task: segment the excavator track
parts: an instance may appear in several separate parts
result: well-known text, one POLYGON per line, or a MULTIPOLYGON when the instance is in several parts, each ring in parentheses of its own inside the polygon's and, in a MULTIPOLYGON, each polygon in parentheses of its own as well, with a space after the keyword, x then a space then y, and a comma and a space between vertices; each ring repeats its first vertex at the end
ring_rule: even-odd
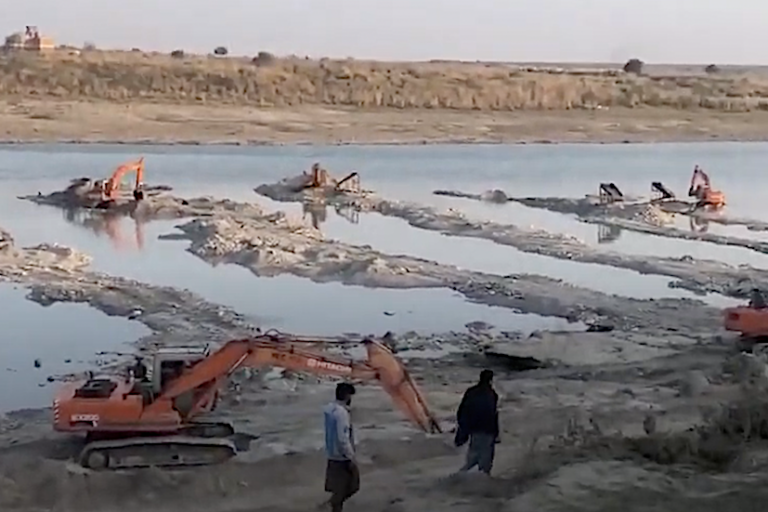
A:
POLYGON ((84 467, 96 470, 153 467, 172 467, 205 465, 223 463, 237 454, 235 443, 228 439, 175 435, 162 437, 143 437, 114 440, 95 441, 87 444, 80 454, 80 464, 84 467))
POLYGON ((205 438, 224 438, 229 437, 235 434, 235 429, 231 424, 224 422, 194 422, 187 425, 180 430, 179 434, 186 436, 205 438))

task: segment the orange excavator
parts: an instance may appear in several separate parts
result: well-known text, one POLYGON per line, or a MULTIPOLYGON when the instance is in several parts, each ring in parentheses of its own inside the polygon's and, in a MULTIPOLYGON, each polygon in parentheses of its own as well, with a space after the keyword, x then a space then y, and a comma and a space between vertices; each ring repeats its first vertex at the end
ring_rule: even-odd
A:
POLYGON ((113 202, 118 198, 121 180, 125 174, 132 172, 136 172, 136 179, 133 192, 133 196, 136 201, 140 201, 144 199, 144 185, 143 181, 144 175, 144 158, 142 157, 137 160, 120 165, 113 173, 109 179, 102 183, 101 193, 103 203, 109 203, 113 202))
POLYGON ((742 338, 742 345, 751 346, 768 342, 768 305, 762 292, 758 289, 752 289, 751 296, 749 304, 745 306, 738 306, 724 309, 724 326, 726 330, 740 333, 742 338))
POLYGON ((697 164, 693 172, 688 193, 688 197, 695 197, 697 202, 694 208, 707 207, 715 209, 721 208, 726 204, 725 199, 725 194, 721 191, 712 189, 709 177, 697 164))
POLYGON ((232 438, 235 433, 231 424, 197 421, 200 416, 214 409, 222 384, 238 369, 271 366, 322 375, 336 376, 359 381, 376 381, 392 398, 395 405, 422 431, 433 433, 441 432, 440 425, 429 409, 423 396, 403 365, 384 344, 370 339, 362 340, 368 356, 364 363, 323 354, 308 347, 340 340, 301 337, 272 331, 252 338, 229 341, 213 353, 204 347, 160 349, 154 354, 150 372, 140 358, 127 376, 90 376, 87 380, 64 385, 54 400, 54 429, 61 432, 87 434, 87 443, 80 454, 80 464, 91 469, 109 469, 133 467, 203 465, 223 462, 236 455, 237 449, 232 438))
POLYGON ((340 180, 334 179, 327 170, 321 167, 319 163, 314 163, 309 173, 303 172, 303 178, 302 188, 307 189, 322 189, 332 187, 334 191, 341 192, 354 192, 358 193, 361 191, 360 180, 360 175, 356 172, 352 172, 340 180))

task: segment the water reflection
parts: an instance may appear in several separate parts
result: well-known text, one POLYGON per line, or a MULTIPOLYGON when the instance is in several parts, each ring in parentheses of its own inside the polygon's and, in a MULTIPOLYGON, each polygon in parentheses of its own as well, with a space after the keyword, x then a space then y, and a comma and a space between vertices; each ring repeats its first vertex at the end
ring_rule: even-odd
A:
POLYGON ((93 212, 86 209, 67 209, 63 210, 64 219, 69 223, 87 230, 99 237, 106 236, 110 241, 114 249, 121 252, 128 251, 134 251, 142 252, 145 247, 145 239, 144 226, 147 222, 117 213, 93 212), (123 227, 124 222, 133 223, 133 235, 130 242, 124 234, 123 227))
MULTIPOLYGON (((302 212, 304 221, 309 215, 312 226, 316 229, 321 229, 321 225, 328 221, 328 212, 329 206, 310 201, 305 201, 302 205, 302 212)), ((337 205, 332 207, 336 216, 345 220, 351 224, 357 225, 360 221, 360 208, 352 206, 343 206, 337 205)))
POLYGON ((621 228, 614 226, 609 226, 600 224, 598 227, 598 244, 610 244, 616 242, 620 237, 622 233, 621 228))
MULTIPOLYGON (((618 226, 599 224, 597 226, 597 238, 598 244, 605 245, 613 244, 619 240, 624 230, 618 226)), ((708 220, 694 217, 689 217, 689 228, 692 233, 706 233, 709 231, 710 223, 708 220)))
POLYGON ((709 230, 710 223, 707 219, 698 218, 694 216, 689 216, 689 224, 691 232, 698 233, 707 233, 709 230))

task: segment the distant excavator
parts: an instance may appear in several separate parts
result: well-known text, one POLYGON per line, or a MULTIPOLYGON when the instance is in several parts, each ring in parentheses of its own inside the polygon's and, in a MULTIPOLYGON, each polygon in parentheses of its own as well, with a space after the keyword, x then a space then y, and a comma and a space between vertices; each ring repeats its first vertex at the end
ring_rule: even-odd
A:
POLYGON ((599 198, 600 204, 611 204, 624 201, 624 195, 621 191, 615 184, 616 183, 601 183, 599 186, 599 198))
POLYGON ((361 192, 359 173, 352 172, 340 180, 335 180, 326 169, 321 168, 319 163, 313 163, 310 173, 304 172, 302 176, 304 179, 301 186, 302 189, 324 189, 331 188, 335 191, 340 192, 361 192))
POLYGON ((207 348, 163 348, 154 354, 150 372, 140 359, 126 377, 104 376, 67 384, 60 389, 53 403, 55 431, 87 434, 87 442, 80 455, 80 464, 91 469, 112 469, 134 467, 203 465, 223 462, 236 455, 237 449, 231 438, 235 432, 229 423, 198 422, 198 417, 212 410, 217 402, 220 389, 231 375, 239 368, 273 366, 295 371, 335 376, 362 381, 377 381, 391 397, 398 408, 422 431, 436 434, 442 431, 416 384, 402 364, 383 343, 369 339, 362 340, 368 355, 364 363, 311 351, 308 346, 326 344, 340 340, 300 337, 274 331, 248 339, 229 341, 212 354, 207 348))
POLYGON ((676 198, 675 194, 667 187, 662 183, 658 181, 654 181, 651 185, 651 202, 660 202, 677 199, 676 198))
POLYGON ((144 158, 142 157, 137 160, 120 165, 113 173, 109 179, 98 183, 98 188, 101 194, 101 199, 100 208, 108 208, 117 200, 119 196, 121 180, 127 173, 136 172, 136 178, 133 193, 134 200, 138 202, 144 199, 144 158))
POLYGON ((697 164, 693 172, 688 193, 688 197, 695 197, 697 202, 693 208, 705 208, 718 209, 726 205, 724 192, 712 189, 709 177, 697 164))

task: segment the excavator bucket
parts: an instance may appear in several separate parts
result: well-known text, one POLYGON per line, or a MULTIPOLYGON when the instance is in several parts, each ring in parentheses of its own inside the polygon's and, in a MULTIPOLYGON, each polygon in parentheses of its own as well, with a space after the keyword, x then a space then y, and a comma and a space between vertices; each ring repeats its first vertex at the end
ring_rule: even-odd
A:
POLYGON ((617 186, 613 183, 601 183, 599 189, 600 204, 619 202, 624 200, 624 195, 617 186))
POLYGON ((652 199, 658 201, 675 199, 675 194, 669 189, 661 182, 656 181, 651 183, 651 187, 652 199))
POLYGON ((401 362, 396 358, 392 352, 383 345, 369 340, 363 340, 369 357, 367 364, 378 372, 378 379, 381 385, 392 398, 395 404, 404 414, 421 427, 425 431, 431 433, 438 433, 443 432, 438 421, 428 407, 423 395, 401 362))
POLYGON ((353 172, 348 175, 336 183, 335 189, 338 191, 355 192, 360 192, 360 178, 358 172, 353 172))

